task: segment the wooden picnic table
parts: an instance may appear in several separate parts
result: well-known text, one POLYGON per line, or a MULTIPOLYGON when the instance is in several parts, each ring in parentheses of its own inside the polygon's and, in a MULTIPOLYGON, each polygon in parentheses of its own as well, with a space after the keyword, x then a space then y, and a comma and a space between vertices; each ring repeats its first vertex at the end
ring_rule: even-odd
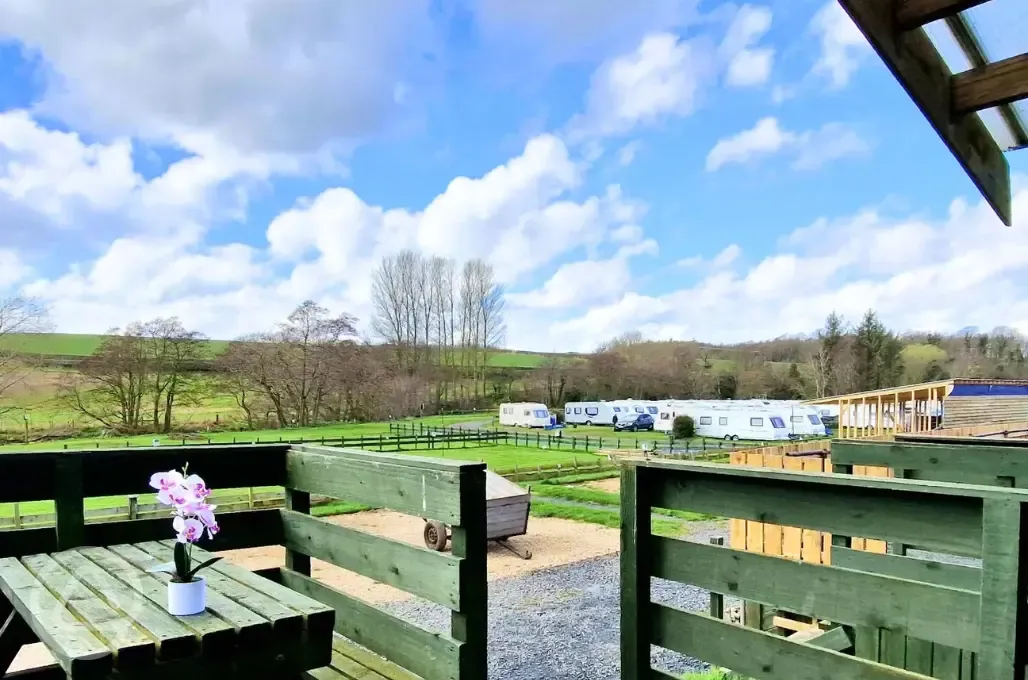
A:
MULTIPOLYGON (((6 671, 21 645, 39 641, 45 644, 69 678, 158 677, 188 673, 191 679, 203 677, 224 678, 242 674, 279 678, 330 664, 335 613, 332 608, 243 568, 221 561, 200 573, 207 579, 207 611, 186 617, 171 616, 166 609, 168 573, 149 573, 147 569, 172 560, 173 541, 81 548, 61 552, 0 559, 0 623, 0 676, 6 671)), ((207 559, 211 555, 194 547, 194 560, 207 559)))

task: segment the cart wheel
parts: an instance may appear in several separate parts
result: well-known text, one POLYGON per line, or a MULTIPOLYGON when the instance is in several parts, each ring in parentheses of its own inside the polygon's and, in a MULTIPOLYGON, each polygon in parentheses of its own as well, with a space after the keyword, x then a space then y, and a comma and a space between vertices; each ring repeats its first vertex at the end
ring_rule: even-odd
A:
POLYGON ((425 544, 429 548, 440 552, 445 550, 448 539, 448 532, 445 524, 437 521, 426 522, 423 534, 425 544))

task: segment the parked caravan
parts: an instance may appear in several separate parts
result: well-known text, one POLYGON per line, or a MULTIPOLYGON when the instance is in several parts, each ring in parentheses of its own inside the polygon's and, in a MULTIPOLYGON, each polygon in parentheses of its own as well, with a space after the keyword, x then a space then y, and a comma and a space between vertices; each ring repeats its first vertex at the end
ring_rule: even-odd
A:
POLYGON ((674 419, 681 415, 687 415, 693 418, 696 428, 696 433, 701 436, 729 440, 752 440, 769 441, 790 440, 790 432, 786 423, 786 417, 774 410, 755 407, 731 408, 686 402, 670 402, 666 405, 660 407, 655 426, 657 430, 669 432, 673 429, 674 419))
POLYGON ((614 424, 616 415, 622 412, 621 408, 612 402, 599 401, 599 402, 567 402, 564 408, 565 424, 584 425, 604 425, 609 426, 614 424))
POLYGON ((519 403, 504 403, 499 406, 499 424, 505 426, 546 428, 552 426, 553 420, 545 404, 540 403, 523 402, 519 403))

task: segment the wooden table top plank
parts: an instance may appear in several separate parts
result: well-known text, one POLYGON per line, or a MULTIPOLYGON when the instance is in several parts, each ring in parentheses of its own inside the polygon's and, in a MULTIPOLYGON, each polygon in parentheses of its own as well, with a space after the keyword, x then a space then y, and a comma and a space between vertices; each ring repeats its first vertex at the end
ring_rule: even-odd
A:
MULTIPOLYGON (((300 640, 304 626, 304 618, 302 614, 267 596, 213 569, 207 569, 202 573, 208 584, 208 598, 216 592, 270 621, 277 638, 281 637, 288 641, 300 640)), ((157 542, 135 543, 136 547, 152 556, 161 562, 173 561, 173 548, 157 542)), ((194 553, 194 564, 198 564, 202 558, 194 553)))
MULTIPOLYGON (((237 637, 237 643, 245 649, 258 649, 272 642, 271 622, 265 618, 208 587, 207 596, 207 609, 233 626, 237 637)), ((123 544, 108 547, 109 551, 121 557, 139 569, 145 571, 162 564, 162 562, 134 545, 123 544)), ((164 573, 153 573, 152 577, 165 584, 171 580, 171 575, 164 573)))
POLYGON ((50 650, 65 672, 75 678, 107 678, 113 666, 113 655, 107 645, 96 637, 84 624, 77 620, 17 558, 0 558, 0 589, 35 634, 50 650))
MULTIPOLYGON (((115 553, 105 548, 95 547, 77 548, 77 552, 159 607, 166 610, 167 604, 167 584, 154 575, 145 572, 115 553)), ((207 656, 218 656, 228 654, 235 648, 236 634, 233 625, 221 619, 210 612, 203 612, 192 617, 175 618, 191 630, 199 641, 201 653, 207 656)))
POLYGON ((115 608, 123 612, 131 613, 133 620, 155 640, 157 656, 164 662, 193 656, 199 652, 199 641, 195 633, 158 605, 112 575, 74 549, 69 551, 54 553, 51 557, 115 608))
MULTIPOLYGON (((270 597, 279 602, 304 615, 308 630, 330 630, 334 627, 335 610, 331 607, 280 584, 246 569, 222 561, 215 564, 210 568, 270 597)), ((210 559, 215 554, 194 547, 194 558, 201 560, 210 559)), ((173 546, 174 541, 164 541, 164 545, 173 546)))
POLYGON ((112 651, 114 666, 122 670, 137 669, 141 667, 152 666, 156 657, 156 645, 153 639, 141 629, 136 627, 131 619, 112 607, 61 565, 48 555, 41 554, 23 557, 21 562, 50 592, 65 607, 112 651))

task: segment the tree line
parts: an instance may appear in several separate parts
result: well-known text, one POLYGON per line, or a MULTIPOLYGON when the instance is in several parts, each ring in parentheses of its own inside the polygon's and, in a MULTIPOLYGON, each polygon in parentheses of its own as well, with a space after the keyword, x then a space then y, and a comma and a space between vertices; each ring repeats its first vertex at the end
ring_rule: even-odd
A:
MULTIPOLYGON (((1028 378, 1028 341, 1013 329, 999 328, 987 333, 969 329, 956 334, 920 333, 900 335, 887 328, 873 309, 853 323, 832 312, 814 334, 733 345, 713 345, 680 341, 647 341, 638 333, 623 334, 586 355, 547 355, 535 369, 491 366, 491 353, 502 346, 505 330, 503 292, 488 264, 474 259, 458 267, 453 261, 405 251, 383 259, 373 274, 371 336, 360 337, 358 319, 346 312, 334 313, 314 301, 303 302, 280 323, 225 343, 213 343, 175 318, 159 318, 109 330, 94 353, 80 361, 75 371, 59 371, 58 399, 64 406, 106 430, 171 432, 194 410, 215 403, 232 403, 240 421, 223 425, 249 428, 303 426, 326 422, 361 421, 491 408, 499 401, 540 401, 556 407, 568 401, 628 398, 813 398, 953 377, 1028 378)), ((13 408, 10 396, 40 364, 3 338, 50 329, 45 307, 27 298, 0 299, 0 412, 13 408)))

